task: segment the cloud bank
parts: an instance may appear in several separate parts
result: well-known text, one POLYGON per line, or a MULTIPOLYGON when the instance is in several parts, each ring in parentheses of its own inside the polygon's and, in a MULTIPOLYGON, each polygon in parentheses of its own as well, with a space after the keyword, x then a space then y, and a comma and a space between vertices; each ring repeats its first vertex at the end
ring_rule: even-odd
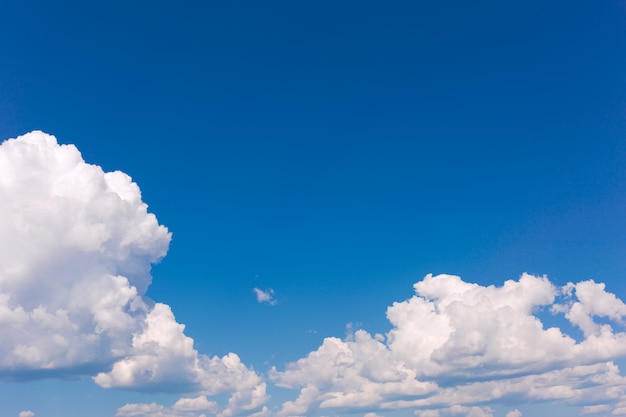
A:
MULTIPOLYGON (((626 356, 626 333, 614 330, 626 316, 626 305, 611 293, 606 292, 604 285, 590 280, 557 288, 546 278, 525 274, 517 281, 507 280, 502 287, 473 285, 451 275, 428 276, 414 285, 416 295, 406 301, 393 303, 386 312, 392 328, 385 336, 360 330, 345 340, 326 337, 320 347, 281 371, 273 368, 269 376, 279 386, 300 390, 296 400, 284 402, 279 416, 309 415, 319 410, 336 411, 413 409, 418 417, 437 417, 447 415, 492 416, 494 411, 484 404, 497 403, 521 404, 537 401, 551 401, 580 406, 588 413, 610 409, 615 415, 624 412, 626 381, 613 360, 626 356), (556 327, 545 327, 537 314, 547 310, 562 315, 584 333, 579 342, 556 327)), ((514 408, 507 416, 518 416, 522 413, 514 408)))
POLYGON ((184 334, 184 326, 177 323, 169 306, 146 299, 145 293, 151 281, 150 268, 166 254, 171 236, 142 201, 139 188, 128 175, 118 171, 105 173, 100 167, 86 163, 74 145, 59 145, 54 137, 41 132, 33 132, 0 144, 0 333, 0 378, 12 380, 89 375, 102 387, 150 391, 171 391, 194 392, 205 395, 232 393, 228 403, 219 413, 232 415, 244 410, 261 410, 267 398, 263 380, 233 353, 220 358, 199 355, 193 346, 193 340, 184 334))

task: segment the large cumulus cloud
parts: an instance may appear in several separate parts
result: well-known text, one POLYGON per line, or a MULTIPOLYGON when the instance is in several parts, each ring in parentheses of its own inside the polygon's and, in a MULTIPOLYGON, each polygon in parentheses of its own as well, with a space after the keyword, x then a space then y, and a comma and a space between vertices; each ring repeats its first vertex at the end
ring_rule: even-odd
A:
POLYGON ((100 167, 86 163, 74 145, 59 145, 55 137, 41 132, 33 132, 0 144, 0 333, 0 379, 19 379, 92 375, 97 384, 109 388, 194 392, 209 395, 227 392, 233 393, 226 410, 261 409, 266 399, 265 384, 257 374, 242 364, 236 354, 210 358, 198 353, 167 305, 152 302, 143 296, 151 281, 150 268, 166 254, 171 236, 142 201, 140 190, 128 175, 118 171, 105 173, 100 167))
MULTIPOLYGON (((393 328, 385 335, 371 335, 361 329, 348 339, 326 338, 319 348, 281 371, 273 368, 269 376, 280 386, 300 390, 296 400, 284 402, 280 416, 308 415, 318 410, 374 410, 413 409, 418 417, 452 415, 493 416, 492 409, 483 405, 494 402, 522 404, 529 401, 556 401, 582 407, 580 411, 588 414, 609 410, 620 414, 624 409, 626 381, 613 361, 626 355, 626 333, 619 330, 626 313, 626 305, 614 295, 607 292, 604 285, 590 280, 557 288, 547 278, 524 274, 518 281, 508 280, 501 287, 473 284, 451 275, 428 276, 414 285, 416 295, 406 301, 394 303, 386 312, 393 328), (539 317, 550 312, 564 315, 571 325, 579 327, 583 335, 578 340, 557 327, 545 327, 539 317)), ((518 409, 508 414, 519 415, 518 409)))
MULTIPOLYGON (((122 405, 116 417, 269 416, 265 379, 246 366, 235 353, 211 357, 199 354, 168 306, 144 297, 151 280, 150 267, 167 253, 171 236, 142 201, 139 188, 124 172, 104 172, 100 167, 86 163, 74 145, 59 145, 54 137, 39 131, 0 144, 0 371, 1 379, 19 380, 48 377, 90 376, 101 387, 149 391, 180 391, 182 398, 169 407, 153 403, 122 405), (227 393, 223 404, 212 397, 227 393)), ((616 360, 626 357, 625 304, 602 284, 589 280, 557 287, 546 278, 524 274, 517 280, 508 280, 501 286, 481 286, 450 275, 428 276, 414 285, 415 295, 386 309, 391 328, 384 336, 359 330, 346 339, 327 337, 319 348, 283 369, 272 368, 268 376, 276 385, 296 391, 292 400, 284 402, 277 416, 297 416, 361 411, 367 417, 383 416, 386 410, 407 409, 419 417, 470 416, 494 416, 493 404, 510 405, 506 417, 521 417, 520 407, 530 401, 553 401, 578 407, 581 415, 626 415, 626 379, 621 373, 616 360), (554 315, 548 326, 544 317, 554 315)))

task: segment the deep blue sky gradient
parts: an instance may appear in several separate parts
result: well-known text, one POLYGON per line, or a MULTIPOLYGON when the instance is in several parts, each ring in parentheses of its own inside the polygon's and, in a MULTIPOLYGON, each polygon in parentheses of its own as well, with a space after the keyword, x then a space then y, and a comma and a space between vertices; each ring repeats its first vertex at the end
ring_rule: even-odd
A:
POLYGON ((196 2, 129 1, 95 2, 4 2, 0 7, 0 134, 3 140, 38 128, 55 135, 61 143, 75 143, 88 162, 128 173, 138 183, 151 210, 175 235, 168 256, 155 268, 150 297, 169 304, 201 352, 220 355, 232 350, 260 371, 304 356, 327 336, 343 336, 348 322, 372 332, 386 332, 385 307, 412 296, 412 284, 429 272, 458 274, 468 281, 499 284, 524 272, 547 275, 558 284, 591 278, 608 283, 607 289, 625 299, 626 245, 626 4, 622 1, 528 1, 518 2, 489 1, 401 2, 346 1, 196 2), (257 304, 252 287, 275 289, 278 306, 257 304))

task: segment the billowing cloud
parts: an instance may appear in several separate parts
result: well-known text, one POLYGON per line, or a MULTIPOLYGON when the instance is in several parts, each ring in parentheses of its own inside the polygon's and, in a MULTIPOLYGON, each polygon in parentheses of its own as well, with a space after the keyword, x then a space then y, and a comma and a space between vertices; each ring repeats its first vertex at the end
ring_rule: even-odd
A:
MULTIPOLYGON (((417 417, 433 417, 454 416, 477 417, 494 417, 493 411, 490 407, 482 406, 483 407, 477 406, 470 407, 458 405, 453 405, 453 406, 436 410, 431 409, 425 410, 416 410, 414 414, 417 417)), ((511 417, 509 412, 505 417, 511 417)), ((513 417, 517 417, 515 414, 513 417)))
POLYGON ((0 379, 22 379, 76 375, 92 375, 96 383, 105 388, 192 392, 204 395, 232 393, 223 413, 232 415, 243 410, 260 410, 267 399, 264 382, 254 371, 246 367, 235 354, 211 358, 198 354, 191 339, 184 334, 184 326, 177 322, 169 306, 146 299, 145 293, 151 281, 150 268, 166 254, 171 236, 142 201, 139 188, 128 175, 118 171, 105 173, 100 167, 86 163, 74 145, 59 145, 54 137, 41 132, 33 132, 0 144, 0 332, 0 379))
MULTIPOLYGON (((356 410, 415 409, 418 416, 426 417, 450 414, 473 416, 492 416, 492 409, 479 405, 494 402, 556 401, 587 407, 586 411, 595 410, 598 404, 605 404, 617 412, 624 397, 626 382, 613 360, 626 356, 626 333, 615 330, 626 316, 625 305, 602 285, 590 280, 557 288, 547 278, 523 274, 518 281, 508 280, 500 287, 469 283, 450 275, 428 276, 414 285, 416 294, 408 300, 395 303, 386 311, 393 328, 385 335, 373 335, 360 329, 345 340, 327 337, 319 348, 281 371, 273 368, 269 376, 279 386, 300 390, 296 400, 284 402, 280 415, 286 416, 311 414, 315 409, 356 410), (545 327, 538 316, 550 312, 561 315, 584 332, 584 338, 578 341, 557 327, 545 327)), ((519 411, 513 410, 511 416, 518 415, 519 411)))
POLYGON ((150 283, 150 265, 165 256, 170 239, 167 229, 160 225, 141 200, 139 189, 128 176, 120 172, 104 173, 99 167, 85 163, 77 149, 70 145, 59 146, 55 138, 39 131, 5 142, 0 147, 0 325, 5 336, 0 341, 0 375, 6 377, 35 377, 39 374, 83 373, 85 368, 102 368, 126 353, 132 334, 141 330, 142 318, 150 308, 140 296, 150 283))
MULTIPOLYGON (((0 333, 0 378, 12 380, 89 375, 100 387, 136 390, 178 392, 184 396, 170 407, 154 403, 126 404, 118 409, 116 417, 195 417, 268 416, 266 381, 233 353, 211 357, 200 354, 168 306, 144 297, 151 280, 150 267, 166 255, 171 235, 146 208, 137 185, 124 172, 104 172, 100 167, 86 163, 74 145, 59 145, 53 136, 34 132, 0 144, 0 333), (209 397, 226 394, 222 403, 209 397)), ((385 335, 350 329, 346 339, 327 337, 319 348, 281 370, 272 367, 268 377, 277 385, 297 391, 292 400, 284 402, 277 416, 297 416, 348 411, 374 417, 388 410, 406 409, 421 417, 467 416, 486 417, 495 414, 488 403, 521 404, 531 401, 552 401, 580 407, 580 414, 626 414, 626 381, 615 361, 626 356, 626 334, 623 330, 626 305, 602 284, 589 280, 557 287, 546 278, 523 274, 518 281, 508 280, 501 286, 480 286, 450 275, 428 276, 414 285, 415 295, 386 309, 391 328, 385 335), (549 313, 568 326, 549 327, 540 319, 549 313)), ((254 289, 258 301, 275 304, 273 290, 254 289)), ((521 411, 512 409, 506 417, 521 417, 521 411)), ((32 411, 23 411, 18 417, 34 417, 32 411)))
POLYGON ((265 407, 258 409, 253 409, 249 407, 239 408, 227 408, 221 411, 216 403, 207 399, 205 395, 193 398, 182 398, 176 402, 173 406, 169 407, 154 403, 145 404, 128 404, 118 409, 114 417, 202 417, 215 416, 222 417, 235 416, 258 417, 269 417, 272 413, 265 407))
POLYGON ((214 415, 218 412, 218 407, 216 403, 208 400, 206 396, 201 396, 193 398, 183 398, 178 401, 171 407, 166 407, 155 403, 145 404, 128 404, 119 408, 115 416, 118 417, 140 417, 144 416, 157 417, 206 417, 207 414, 214 415))
POLYGON ((253 290, 259 303, 267 303, 271 305, 276 305, 277 301, 273 298, 274 294, 274 290, 270 288, 266 290, 262 290, 258 288, 255 287, 253 290))

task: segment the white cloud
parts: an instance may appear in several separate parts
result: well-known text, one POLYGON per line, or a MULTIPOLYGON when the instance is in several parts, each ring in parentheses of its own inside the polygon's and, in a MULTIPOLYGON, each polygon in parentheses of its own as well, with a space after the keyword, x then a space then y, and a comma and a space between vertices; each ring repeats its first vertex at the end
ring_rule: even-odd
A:
MULTIPOLYGON (((54 137, 41 132, 33 132, 15 139, 7 140, 0 145, 0 333, 0 378, 17 379, 77 375, 94 375, 95 383, 108 388, 193 392, 203 395, 226 393, 232 394, 222 413, 233 415, 243 410, 260 410, 267 399, 264 381, 233 354, 210 358, 198 353, 167 305, 150 301, 144 295, 151 281, 150 268, 166 254, 171 236, 142 201, 139 187, 125 174, 118 171, 105 173, 100 167, 86 163, 74 145, 58 145, 54 137)), ((178 409, 202 402, 187 399, 178 405, 178 409)), ((130 405, 128 413, 142 409, 130 405)))
POLYGON ((183 398, 178 401, 171 407, 166 407, 155 403, 145 404, 127 404, 117 410, 116 417, 183 417, 204 417, 217 414, 218 407, 216 403, 208 400, 205 395, 193 398, 183 398))
MULTIPOLYGON (((581 411, 579 415, 590 415, 594 414, 607 413, 611 411, 611 407, 605 404, 601 404, 603 405, 596 405, 584 406, 581 411)), ((612 414, 620 414, 615 412, 612 414)))
POLYGON ((440 413, 439 410, 416 410, 414 413, 415 416, 420 417, 440 417, 440 413))
POLYGON ((176 410, 168 409, 161 405, 154 403, 148 404, 127 404, 124 406, 119 408, 115 416, 118 417, 141 417, 145 416, 156 417, 178 417, 176 410))
POLYGON ((276 305, 277 301, 273 298, 274 294, 274 290, 270 288, 266 290, 265 291, 258 288, 254 288, 253 291, 256 295, 258 303, 267 303, 271 305, 276 305))
POLYGON ((626 333, 616 331, 611 323, 620 323, 624 316, 623 302, 604 290, 604 285, 588 281, 558 289, 545 278, 525 274, 517 281, 506 281, 502 287, 474 285, 450 275, 430 276, 415 284, 416 295, 406 301, 394 303, 386 312, 393 327, 385 337, 374 337, 361 329, 345 340, 326 338, 320 347, 306 357, 288 365, 284 372, 273 368, 269 376, 277 385, 300 390, 299 398, 284 403, 281 415, 303 415, 317 408, 333 410, 348 409, 390 409, 413 408, 418 416, 461 414, 472 416, 492 416, 491 409, 475 405, 500 401, 557 401, 584 406, 601 403, 619 405, 626 387, 626 380, 612 360, 626 356, 626 333), (586 326, 592 329, 580 343, 557 327, 545 328, 536 313, 551 308, 563 312, 572 323, 580 323, 569 313, 575 305, 583 305, 586 326), (603 317, 603 324, 596 323, 594 317, 603 317))
POLYGON ((414 414, 418 417, 431 417, 452 416, 479 417, 493 417, 493 410, 489 407, 482 407, 474 406, 470 407, 458 405, 454 405, 450 407, 437 410, 417 410, 414 414))
POLYGON ((577 299, 577 301, 564 305, 557 306, 555 310, 565 312, 567 317, 571 323, 577 326, 584 332, 585 336, 595 335, 600 336, 606 327, 595 322, 592 317, 606 317, 621 324, 626 316, 626 305, 613 294, 605 292, 605 284, 601 283, 595 283, 592 279, 575 284, 569 283, 564 290, 564 294, 571 295, 574 291, 577 299))
POLYGON ((144 404, 127 404, 119 408, 114 417, 199 417, 216 416, 220 417, 233 415, 251 417, 269 417, 271 414, 267 407, 256 410, 241 409, 233 412, 235 410, 228 410, 218 411, 218 405, 214 402, 207 400, 206 395, 194 398, 183 398, 177 401, 172 407, 168 407, 154 403, 144 404))
MULTIPOLYGON (((0 144, 0 333, 0 379, 18 379, 90 375, 101 387, 151 391, 178 391, 187 395, 169 407, 157 404, 128 404, 118 409, 117 417, 268 416, 266 382, 253 369, 246 367, 235 353, 211 357, 199 354, 168 306, 144 298, 151 280, 150 267, 167 253, 171 234, 148 212, 137 185, 123 172, 103 172, 99 166, 87 164, 73 145, 58 145, 55 138, 38 131, 0 144), (221 405, 206 396, 230 394, 221 405)), ((626 414, 626 381, 613 361, 626 356, 626 334, 620 329, 626 316, 626 305, 600 283, 589 280, 557 288, 546 278, 525 274, 517 281, 506 281, 501 287, 472 284, 450 275, 429 276, 414 285, 415 296, 388 307, 387 317, 393 327, 385 336, 350 329, 347 339, 326 338, 318 349, 280 371, 273 367, 269 376, 278 386, 299 390, 296 398, 283 404, 278 416, 307 415, 318 409, 334 411, 352 410, 375 416, 374 411, 412 409, 418 417, 457 415, 488 417, 494 412, 483 404, 494 402, 521 404, 528 401, 557 401, 580 407, 581 414, 626 414), (539 317, 541 311, 552 311, 582 330, 584 337, 578 341, 557 327, 546 328, 539 317)), ((276 305, 273 289, 254 289, 258 301, 276 305)), ((19 417, 34 417, 32 411, 23 411, 19 417)), ((507 417, 522 416, 515 409, 507 417)))
POLYGON ((206 396, 200 396, 193 398, 182 398, 177 401, 172 408, 176 410, 183 411, 206 411, 215 414, 217 411, 217 405, 215 402, 209 401, 206 396))
POLYGON ((74 373, 87 367, 102 368, 126 352, 132 333, 141 329, 142 318, 150 308, 141 297, 150 282, 150 266, 161 259, 167 251, 170 235, 165 227, 159 226, 154 215, 148 213, 137 186, 128 176, 120 172, 104 173, 99 167, 85 163, 77 149, 70 145, 57 145, 55 138, 38 131, 0 144, 0 325, 7 336, 0 339, 0 375, 18 378, 24 375, 74 373))
POLYGON ((493 417, 493 410, 489 407, 468 407, 459 405, 455 405, 445 410, 446 414, 457 415, 463 415, 467 417, 493 417))
POLYGON ((505 417, 522 417, 522 413, 517 409, 515 409, 508 412, 505 417))

